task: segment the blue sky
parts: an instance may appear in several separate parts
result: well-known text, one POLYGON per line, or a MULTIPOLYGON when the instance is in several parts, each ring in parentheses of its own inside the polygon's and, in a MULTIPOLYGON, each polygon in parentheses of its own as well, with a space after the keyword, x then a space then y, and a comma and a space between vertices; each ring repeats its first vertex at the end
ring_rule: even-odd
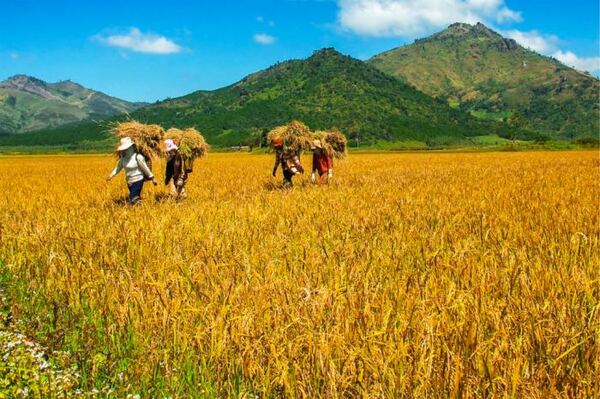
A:
POLYGON ((542 54, 551 55, 572 66, 597 73, 600 68, 598 16, 600 12, 597 0, 560 1, 510 0, 294 0, 150 1, 115 1, 89 2, 70 0, 41 1, 33 0, 2 0, 0 18, 0 81, 15 74, 28 74, 51 82, 68 79, 121 98, 139 101, 151 101, 183 95, 196 90, 218 88, 235 82, 248 74, 288 59, 308 57, 315 49, 332 46, 344 53, 363 59, 438 31, 453 22, 482 22, 542 54))

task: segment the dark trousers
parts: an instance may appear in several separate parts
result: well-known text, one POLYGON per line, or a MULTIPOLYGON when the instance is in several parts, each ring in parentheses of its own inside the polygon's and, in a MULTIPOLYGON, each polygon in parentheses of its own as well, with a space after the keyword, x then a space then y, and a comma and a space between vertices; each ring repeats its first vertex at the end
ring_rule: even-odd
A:
POLYGON ((132 183, 133 184, 128 185, 129 191, 129 195, 128 202, 132 204, 138 201, 139 201, 143 187, 144 183, 144 180, 140 180, 140 181, 132 183))
POLYGON ((284 185, 293 185, 292 179, 294 175, 294 173, 289 170, 284 169, 283 171, 284 181, 284 185))

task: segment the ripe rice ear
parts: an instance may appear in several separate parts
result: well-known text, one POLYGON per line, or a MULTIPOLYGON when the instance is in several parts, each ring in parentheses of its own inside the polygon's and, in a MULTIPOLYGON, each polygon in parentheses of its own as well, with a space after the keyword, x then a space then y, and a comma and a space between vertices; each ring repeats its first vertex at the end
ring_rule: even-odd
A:
POLYGON ((179 150, 184 158, 193 159, 202 158, 207 154, 209 150, 209 146, 206 142, 203 136, 200 132, 193 128, 188 128, 183 131, 183 134, 179 146, 179 150))
POLYGON ((122 122, 115 125, 111 128, 111 132, 116 138, 121 139, 125 137, 130 137, 133 141, 138 152, 143 155, 148 160, 154 157, 160 156, 162 152, 161 146, 165 132, 161 126, 155 124, 147 125, 131 119, 130 121, 122 122))
POLYGON ((283 139, 284 145, 286 147, 297 153, 303 150, 310 150, 312 143, 312 134, 308 126, 299 121, 294 120, 287 125, 274 128, 268 135, 267 139, 271 147, 274 148, 274 143, 278 138, 283 139))
POLYGON ((329 133, 330 132, 324 131, 316 131, 313 135, 313 139, 315 140, 319 140, 321 143, 323 149, 329 156, 333 157, 335 156, 335 152, 333 148, 327 141, 327 137, 329 133))
POLYGON ((329 131, 318 131, 313 134, 314 139, 320 140, 323 148, 327 153, 328 155, 337 159, 344 159, 347 155, 347 139, 343 133, 336 129, 329 131))
POLYGON ((204 157, 208 152, 210 148, 209 146, 200 132, 193 128, 189 128, 182 130, 175 128, 170 128, 165 135, 165 139, 171 139, 179 148, 179 153, 186 159, 191 160, 204 157))
POLYGON ((178 147, 181 140, 181 139, 183 135, 183 131, 179 129, 175 128, 171 128, 167 130, 165 134, 164 139, 165 140, 171 139, 178 147))
POLYGON ((337 159, 344 159, 347 155, 347 144, 348 142, 346 136, 338 130, 334 128, 334 130, 328 132, 325 138, 326 145, 333 150, 333 156, 337 159))

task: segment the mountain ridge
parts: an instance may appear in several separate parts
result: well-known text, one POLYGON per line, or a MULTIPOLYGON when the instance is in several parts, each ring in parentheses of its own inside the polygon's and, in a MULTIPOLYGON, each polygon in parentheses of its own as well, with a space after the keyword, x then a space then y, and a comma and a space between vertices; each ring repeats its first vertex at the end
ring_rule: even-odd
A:
POLYGON ((525 117, 529 129, 553 136, 573 139, 579 137, 596 135, 599 129, 597 95, 600 86, 598 79, 564 65, 557 60, 539 54, 525 48, 512 39, 507 38, 480 23, 473 25, 459 23, 451 25, 445 30, 416 41, 412 44, 395 48, 377 55, 367 61, 370 65, 415 87, 425 93, 478 116, 507 120, 515 112, 525 117))
POLYGON ((173 126, 196 125, 210 137, 218 139, 229 132, 238 132, 232 136, 238 141, 242 135, 256 135, 293 119, 300 119, 314 129, 339 128, 351 137, 359 136, 372 141, 380 140, 431 139, 437 136, 468 136, 484 130, 482 124, 470 117, 434 100, 410 86, 358 60, 340 53, 331 47, 316 51, 307 59, 286 61, 249 75, 234 84, 211 92, 201 91, 146 107, 133 114, 134 117, 156 123, 167 121, 173 126))
POLYGON ((0 83, 0 131, 15 133, 21 133, 43 129, 52 128, 89 119, 106 119, 116 115, 131 112, 145 104, 143 103, 133 103, 109 96, 101 92, 89 89, 75 82, 68 80, 50 83, 28 75, 20 74, 9 77, 0 83))

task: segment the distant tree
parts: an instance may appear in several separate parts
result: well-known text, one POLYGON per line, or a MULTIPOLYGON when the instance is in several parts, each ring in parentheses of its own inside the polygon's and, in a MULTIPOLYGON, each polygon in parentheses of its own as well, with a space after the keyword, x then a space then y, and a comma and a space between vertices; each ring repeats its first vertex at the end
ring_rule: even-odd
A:
POLYGON ((536 144, 540 144, 542 145, 549 141, 550 139, 550 137, 548 135, 540 133, 535 136, 534 141, 536 144))
POLYGON ((513 145, 516 140, 520 131, 526 126, 527 122, 525 118, 518 112, 514 112, 508 120, 509 130, 509 138, 513 141, 513 145))
POLYGON ((5 99, 5 103, 9 106, 13 107, 16 106, 17 98, 13 96, 9 96, 5 99))

